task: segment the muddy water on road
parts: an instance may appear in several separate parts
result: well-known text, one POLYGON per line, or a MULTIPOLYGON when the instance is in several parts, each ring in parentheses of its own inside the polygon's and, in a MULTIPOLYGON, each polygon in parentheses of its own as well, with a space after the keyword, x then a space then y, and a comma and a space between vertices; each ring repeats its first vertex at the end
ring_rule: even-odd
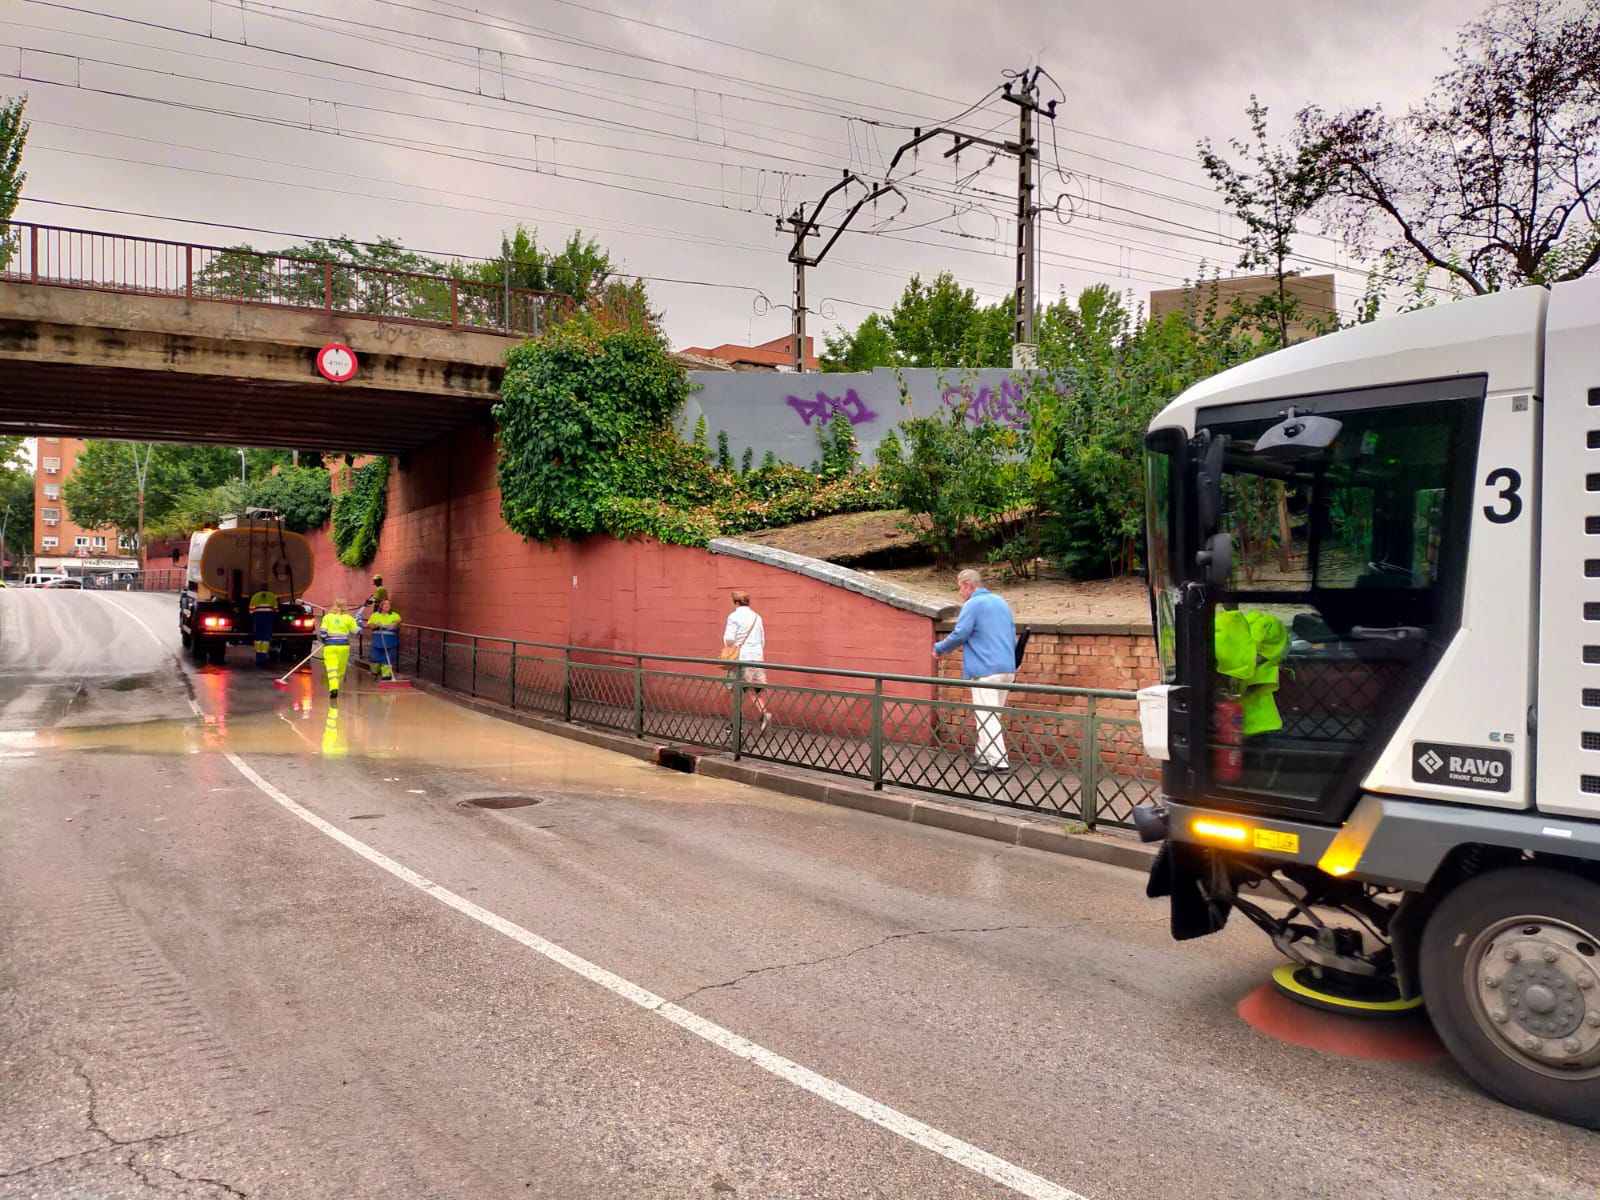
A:
POLYGON ((461 772, 475 777, 484 790, 510 793, 562 790, 650 794, 659 800, 755 803, 766 794, 733 782, 674 773, 669 777, 654 765, 473 712, 417 691, 382 692, 347 689, 337 707, 329 705, 320 678, 295 676, 287 693, 272 690, 265 679, 225 670, 209 670, 191 676, 202 715, 120 725, 46 728, 24 733, 0 734, 0 752, 25 753, 62 749, 159 755, 191 755, 226 752, 350 762, 397 786, 431 771, 461 772))

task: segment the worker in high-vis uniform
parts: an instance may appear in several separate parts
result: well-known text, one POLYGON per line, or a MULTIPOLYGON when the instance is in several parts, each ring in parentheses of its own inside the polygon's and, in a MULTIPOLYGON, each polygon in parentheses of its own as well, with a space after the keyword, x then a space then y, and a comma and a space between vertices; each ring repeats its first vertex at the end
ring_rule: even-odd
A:
POLYGON ((337 701, 348 664, 352 642, 359 634, 359 622, 347 610, 347 602, 341 597, 325 613, 319 626, 319 636, 323 649, 323 659, 330 700, 337 701))
POLYGON ((399 627, 401 623, 401 615, 393 610, 392 601, 386 596, 377 602, 377 611, 366 621, 371 632, 370 658, 373 674, 382 680, 391 680, 395 678, 394 667, 398 660, 399 648, 399 627))
POLYGON ((278 595, 264 588, 251 595, 249 602, 249 610, 252 627, 255 661, 258 668, 269 665, 273 634, 278 616, 278 595))

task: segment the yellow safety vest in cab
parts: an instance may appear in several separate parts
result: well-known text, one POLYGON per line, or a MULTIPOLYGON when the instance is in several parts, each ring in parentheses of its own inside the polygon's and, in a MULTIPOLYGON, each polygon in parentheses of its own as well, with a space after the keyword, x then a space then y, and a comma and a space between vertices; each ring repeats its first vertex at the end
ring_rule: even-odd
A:
POLYGON ((1280 730, 1284 725, 1273 695, 1278 690, 1280 665, 1288 647, 1288 630, 1281 620, 1267 613, 1236 610, 1217 610, 1214 619, 1215 660, 1217 673, 1238 682, 1243 716, 1243 734, 1247 737, 1280 730))

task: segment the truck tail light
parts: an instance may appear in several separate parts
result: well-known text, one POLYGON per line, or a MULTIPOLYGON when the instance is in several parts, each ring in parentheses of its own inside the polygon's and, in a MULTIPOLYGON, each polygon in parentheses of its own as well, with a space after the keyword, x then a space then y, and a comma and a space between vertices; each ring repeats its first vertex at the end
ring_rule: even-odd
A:
POLYGON ((315 623, 314 618, 308 617, 293 618, 291 623, 294 628, 301 629, 313 629, 315 623))
POLYGON ((231 628, 231 622, 229 618, 221 616, 205 616, 202 621, 203 628, 210 630, 227 630, 231 628))

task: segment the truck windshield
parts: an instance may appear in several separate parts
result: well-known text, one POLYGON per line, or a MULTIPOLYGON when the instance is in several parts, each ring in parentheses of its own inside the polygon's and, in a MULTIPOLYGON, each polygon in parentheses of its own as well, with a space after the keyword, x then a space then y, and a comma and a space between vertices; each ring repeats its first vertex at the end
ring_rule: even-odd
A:
POLYGON ((1341 423, 1337 438, 1324 449, 1287 458, 1256 448, 1256 442, 1280 417, 1209 427, 1228 436, 1220 522, 1235 544, 1231 578, 1214 595, 1209 764, 1213 787, 1303 808, 1320 806, 1334 792, 1354 785, 1348 777, 1385 726, 1399 718, 1416 694, 1428 657, 1453 634, 1459 621, 1460 565, 1465 561, 1466 507, 1470 494, 1471 450, 1460 443, 1472 411, 1469 402, 1448 401, 1328 413, 1341 423))

